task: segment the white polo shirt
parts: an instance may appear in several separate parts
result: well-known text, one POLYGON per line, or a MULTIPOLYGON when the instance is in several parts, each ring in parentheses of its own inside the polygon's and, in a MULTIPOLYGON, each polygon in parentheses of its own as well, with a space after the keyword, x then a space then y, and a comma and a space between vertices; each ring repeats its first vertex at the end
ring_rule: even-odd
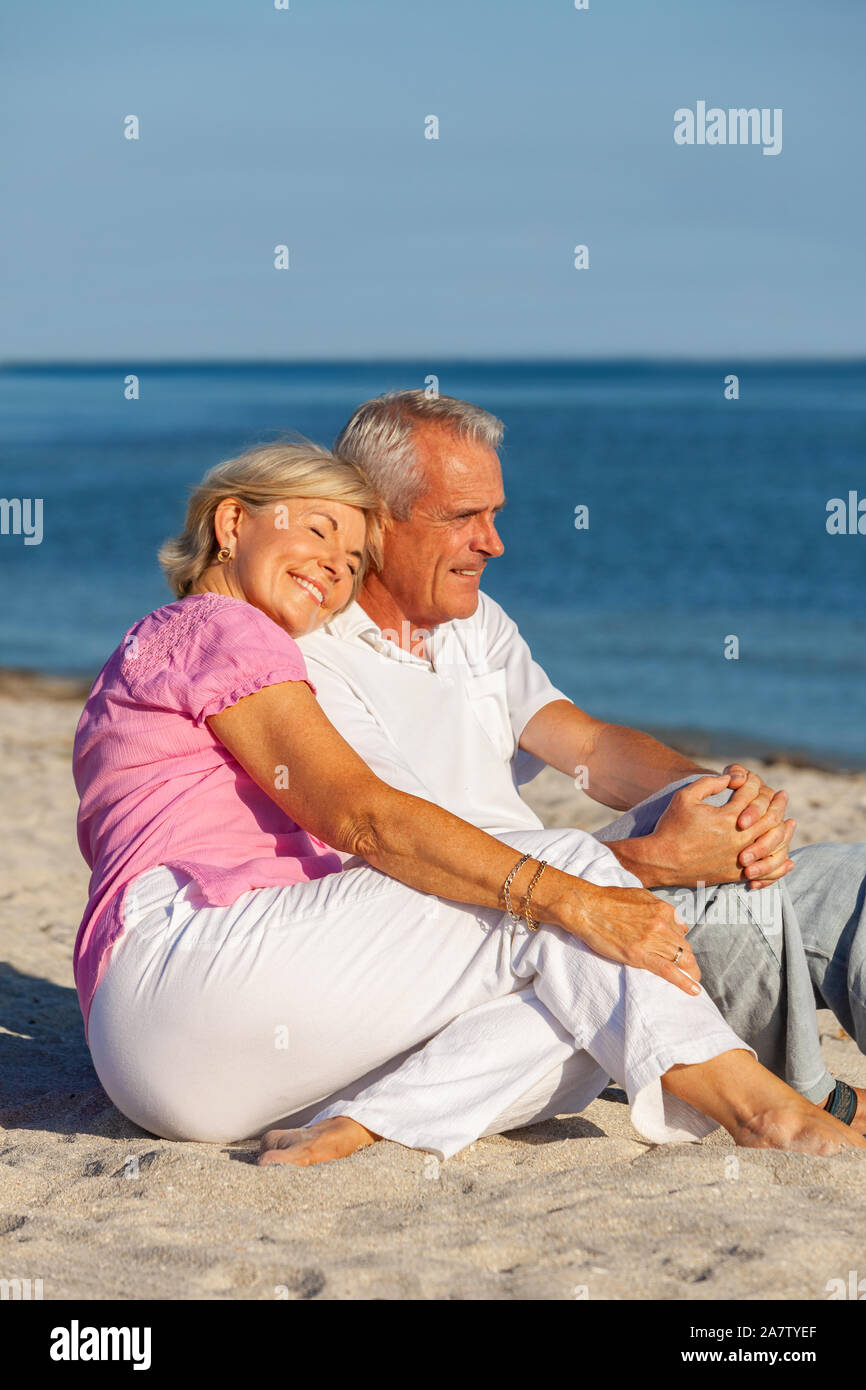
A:
POLYGON ((518 785, 533 778, 544 764, 518 749, 519 738, 532 716, 551 701, 569 698, 551 684, 509 617, 497 603, 482 593, 475 615, 438 626, 427 639, 423 656, 407 652, 387 638, 357 603, 313 633, 298 640, 321 706, 335 727, 381 779, 400 789, 432 801, 491 833, 542 828, 542 822, 519 796, 518 785))

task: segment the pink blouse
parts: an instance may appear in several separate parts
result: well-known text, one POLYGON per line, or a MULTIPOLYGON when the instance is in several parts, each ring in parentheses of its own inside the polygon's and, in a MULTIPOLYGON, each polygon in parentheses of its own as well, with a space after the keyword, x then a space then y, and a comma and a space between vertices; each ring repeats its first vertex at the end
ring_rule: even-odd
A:
MULTIPOLYGON (((288 681, 309 681, 303 657, 294 640, 264 613, 243 601, 215 594, 192 595, 154 611, 134 625, 98 675, 79 722, 74 743, 73 770, 79 797, 78 840, 91 874, 88 905, 75 944, 73 966, 86 1034, 91 1002, 109 959, 111 946, 123 930, 122 900, 125 888, 135 876, 159 864, 175 867, 195 880, 209 904, 228 905, 249 889, 298 883, 342 871, 339 854, 295 824, 249 776, 211 732, 205 720, 268 685, 288 681)), ((287 741, 299 731, 286 729, 287 741)))

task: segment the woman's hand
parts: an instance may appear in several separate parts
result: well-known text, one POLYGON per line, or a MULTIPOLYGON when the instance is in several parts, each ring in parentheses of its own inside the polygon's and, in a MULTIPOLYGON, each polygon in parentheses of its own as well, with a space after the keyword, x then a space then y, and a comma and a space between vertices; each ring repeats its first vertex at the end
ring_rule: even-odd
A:
POLYGON ((599 955, 618 963, 648 970, 690 994, 699 993, 700 970, 686 939, 688 927, 677 915, 674 908, 645 889, 613 886, 598 886, 581 878, 579 895, 575 894, 573 926, 565 927, 599 955), (680 950, 678 964, 673 964, 680 950))

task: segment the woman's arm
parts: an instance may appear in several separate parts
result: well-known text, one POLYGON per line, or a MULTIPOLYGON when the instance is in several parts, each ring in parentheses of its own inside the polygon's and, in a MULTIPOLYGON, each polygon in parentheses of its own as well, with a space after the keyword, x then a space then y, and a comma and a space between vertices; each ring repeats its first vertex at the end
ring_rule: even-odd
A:
MULTIPOLYGON (((520 856, 514 849, 432 803, 391 788, 377 778, 328 721, 307 685, 300 681, 275 684, 246 697, 207 721, 212 731, 249 775, 297 824, 340 851, 359 856, 387 874, 422 892, 484 907, 505 909, 502 884, 520 856)), ((533 916, 575 934, 599 954, 622 963, 647 968, 689 992, 700 973, 672 908, 644 889, 600 887, 550 866, 544 872, 532 894, 533 916), (679 969, 672 964, 678 948, 683 947, 679 969)), ((538 865, 530 861, 517 874, 510 890, 516 911, 523 907, 523 895, 538 865)))

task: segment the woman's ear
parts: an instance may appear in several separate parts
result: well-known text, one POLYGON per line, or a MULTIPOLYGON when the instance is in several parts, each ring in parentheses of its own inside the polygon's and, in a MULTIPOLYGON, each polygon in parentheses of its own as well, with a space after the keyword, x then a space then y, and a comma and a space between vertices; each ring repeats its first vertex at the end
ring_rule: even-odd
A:
POLYGON ((219 549, 228 548, 233 554, 237 548, 237 544, 244 511, 243 505, 235 498, 225 498, 217 505, 214 515, 214 531, 219 549))

